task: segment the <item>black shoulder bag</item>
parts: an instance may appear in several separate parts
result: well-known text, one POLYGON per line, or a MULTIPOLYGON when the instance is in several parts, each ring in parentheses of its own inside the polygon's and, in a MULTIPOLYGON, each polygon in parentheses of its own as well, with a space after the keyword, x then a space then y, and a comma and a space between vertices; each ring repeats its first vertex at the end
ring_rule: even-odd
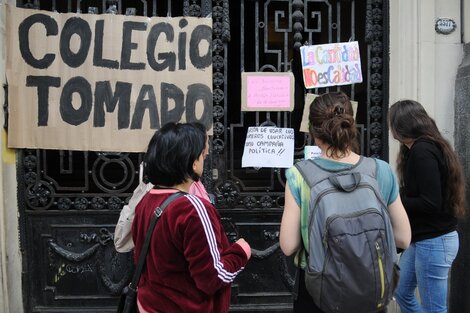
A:
POLYGON ((184 192, 177 192, 170 196, 163 202, 161 206, 156 208, 153 216, 147 231, 145 239, 132 280, 128 286, 123 289, 118 306, 117 313, 138 313, 137 304, 137 287, 140 277, 147 255, 151 237, 157 221, 167 206, 174 200, 184 195, 184 192))

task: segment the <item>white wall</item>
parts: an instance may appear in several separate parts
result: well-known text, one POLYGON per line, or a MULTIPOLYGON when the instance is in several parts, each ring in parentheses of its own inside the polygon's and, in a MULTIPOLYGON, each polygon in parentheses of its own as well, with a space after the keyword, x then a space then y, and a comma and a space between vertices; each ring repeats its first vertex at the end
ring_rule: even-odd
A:
MULTIPOLYGON (((462 58, 461 27, 461 0, 391 0, 390 5, 390 44, 391 48, 390 57, 390 104, 402 99, 409 98, 420 102, 435 120, 442 134, 453 144, 454 124, 454 89, 456 72, 462 58), (435 30, 435 21, 439 18, 452 18, 457 24, 457 29, 449 35, 438 34, 435 30)), ((398 148, 398 144, 390 135, 390 163, 395 163, 398 148)))
MULTIPOLYGON (((21 255, 19 247, 18 214, 15 152, 7 147, 5 130, 1 127, 1 135, 0 142, 1 146, 0 163, 0 265, 1 268, 0 277, 1 284, 0 289, 0 312, 9 313, 19 313, 23 312, 22 298, 21 255)), ((5 67, 6 58, 5 53, 5 29, 6 25, 5 4, 15 5, 16 0, 0 0, 0 103, 3 105, 6 101, 3 87, 6 82, 5 67)), ((3 126, 4 116, 3 109, 0 109, 0 125, 3 126)))

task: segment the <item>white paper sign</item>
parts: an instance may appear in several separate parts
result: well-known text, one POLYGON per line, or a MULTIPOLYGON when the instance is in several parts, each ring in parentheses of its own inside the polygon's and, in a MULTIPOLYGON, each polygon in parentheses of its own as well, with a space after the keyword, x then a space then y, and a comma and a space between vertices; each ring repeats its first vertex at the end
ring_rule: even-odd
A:
POLYGON ((244 148, 244 152, 242 158, 242 167, 271 168, 288 168, 293 166, 294 150, 294 128, 262 127, 249 127, 248 130, 244 148))
POLYGON ((321 149, 317 146, 305 146, 304 149, 304 157, 306 160, 309 159, 313 159, 321 156, 321 149))

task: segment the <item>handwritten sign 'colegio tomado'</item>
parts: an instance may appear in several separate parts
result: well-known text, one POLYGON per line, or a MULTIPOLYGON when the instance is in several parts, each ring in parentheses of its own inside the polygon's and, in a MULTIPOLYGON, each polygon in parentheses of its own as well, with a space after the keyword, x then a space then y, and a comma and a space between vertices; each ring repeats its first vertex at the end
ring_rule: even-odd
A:
POLYGON ((8 145, 15 148, 30 148, 141 152, 145 151, 150 138, 165 122, 202 122, 211 133, 212 121, 212 19, 187 17, 169 18, 114 15, 74 14, 21 9, 7 5, 7 70, 9 114, 8 145))

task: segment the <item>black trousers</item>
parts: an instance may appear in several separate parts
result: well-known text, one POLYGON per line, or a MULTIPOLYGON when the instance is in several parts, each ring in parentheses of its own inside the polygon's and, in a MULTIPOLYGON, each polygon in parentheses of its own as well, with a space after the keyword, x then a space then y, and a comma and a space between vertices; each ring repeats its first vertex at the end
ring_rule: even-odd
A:
MULTIPOLYGON (((315 304, 312 298, 308 292, 305 285, 305 271, 301 270, 297 270, 297 275, 299 275, 298 280, 299 278, 298 284, 297 299, 294 299, 293 306, 294 310, 292 311, 295 313, 325 313, 321 310, 315 304)), ((378 313, 386 313, 386 308, 378 313)))

